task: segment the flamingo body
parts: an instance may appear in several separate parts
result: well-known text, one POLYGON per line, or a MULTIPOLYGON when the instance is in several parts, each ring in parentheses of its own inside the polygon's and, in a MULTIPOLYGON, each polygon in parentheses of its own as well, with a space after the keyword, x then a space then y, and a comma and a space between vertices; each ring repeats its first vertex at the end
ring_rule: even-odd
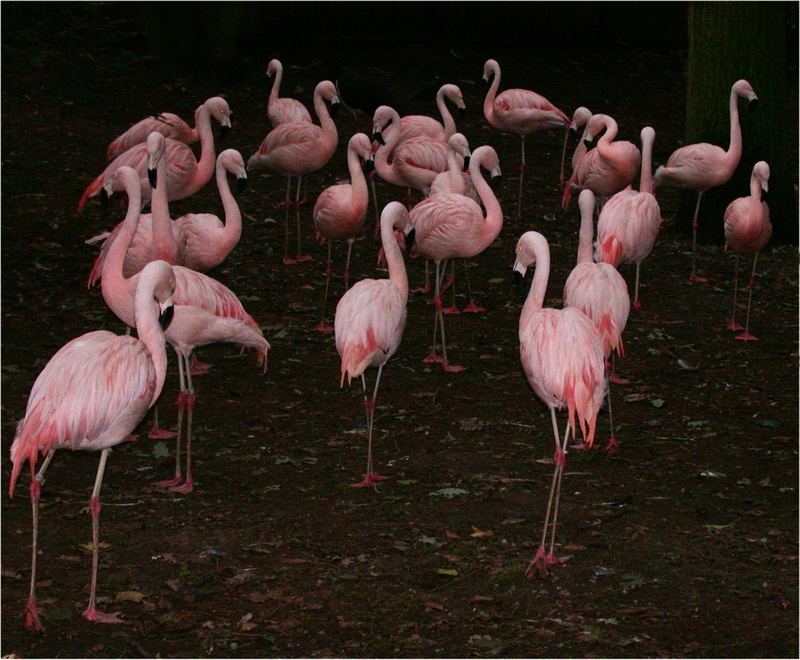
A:
POLYGON ((312 122, 310 114, 303 104, 296 100, 288 97, 280 98, 279 95, 283 72, 282 62, 274 58, 268 63, 267 77, 275 76, 267 104, 267 111, 268 117, 273 127, 286 123, 297 122, 312 122))

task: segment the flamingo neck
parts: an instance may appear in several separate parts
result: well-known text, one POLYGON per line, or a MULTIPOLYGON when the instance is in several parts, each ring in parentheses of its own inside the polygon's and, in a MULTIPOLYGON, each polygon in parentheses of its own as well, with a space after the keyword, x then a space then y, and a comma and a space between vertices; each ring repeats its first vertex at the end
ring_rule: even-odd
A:
POLYGON ((616 121, 609 116, 605 116, 605 122, 606 132, 600 139, 596 147, 601 156, 606 157, 608 148, 616 137, 618 133, 618 125, 616 121))
POLYGON ((640 192, 644 192, 652 194, 654 189, 652 175, 652 160, 653 136, 649 135, 642 142, 640 182, 639 188, 640 192))
POLYGON ((752 172, 750 182, 750 194, 751 198, 760 204, 761 200, 762 187, 760 179, 756 175, 756 174, 752 172))
POLYGON ((315 112, 320 121, 321 126, 324 138, 330 143, 335 144, 338 140, 338 135, 335 123, 331 117, 324 99, 320 93, 315 92, 313 101, 315 112))
POLYGON ((732 90, 730 96, 730 141, 727 153, 727 157, 733 164, 733 170, 740 160, 742 152, 742 140, 738 106, 738 95, 732 90))
POLYGON ((394 128, 385 139, 385 144, 380 147, 375 156, 375 167, 382 179, 393 185, 401 186, 405 186, 406 182, 402 179, 397 171, 396 162, 396 158, 389 164, 389 156, 394 150, 399 141, 400 137, 401 129, 400 125, 401 121, 398 113, 394 111, 391 122, 394 128))
POLYGON ((364 203, 368 202, 368 193, 366 179, 363 172, 359 157, 354 148, 348 146, 347 157, 347 161, 351 184, 351 191, 352 197, 364 203))
POLYGON ((222 233, 223 240, 220 242, 219 249, 227 254, 240 240, 242 231, 241 212, 237 202, 230 188, 227 171, 223 164, 218 162, 216 168, 216 181, 225 216, 225 224, 222 233))
POLYGON ((494 193, 489 185, 484 178, 481 169, 481 164, 478 159, 473 157, 470 163, 470 175, 475 189, 486 211, 485 222, 481 234, 482 242, 487 246, 491 244, 498 236, 503 226, 503 219, 502 210, 498 201, 494 193))
POLYGON ((408 298, 408 282, 406 269, 402 254, 395 237, 393 228, 394 224, 394 214, 389 213, 382 216, 381 221, 381 239, 385 257, 389 273, 389 278, 392 283, 400 292, 405 305, 408 298))
POLYGON ((549 278, 550 262, 549 248, 546 245, 542 246, 537 243, 534 250, 535 254, 535 269, 533 281, 521 313, 520 322, 522 324, 523 319, 527 319, 534 313, 542 309, 549 278))
POLYGON ((447 105, 443 89, 440 87, 436 97, 436 104, 442 118, 445 131, 445 137, 448 138, 452 136, 456 131, 456 125, 452 115, 447 105))
POLYGON ((579 235, 579 243, 577 263, 589 262, 593 262, 593 249, 592 245, 594 233, 594 207, 592 204, 592 208, 581 209, 581 221, 579 235))
POLYGON ((501 77, 499 67, 493 69, 493 79, 484 101, 483 109, 485 117, 490 124, 494 124, 495 115, 494 110, 494 103, 499 86, 501 77))
POLYGON ((139 181, 132 178, 125 181, 125 190, 128 197, 128 209, 119 234, 113 242, 103 263, 101 275, 101 287, 103 298, 117 317, 127 325, 135 327, 134 311, 131 305, 133 299, 132 295, 138 279, 138 274, 126 279, 123 273, 124 260, 137 229, 140 216, 141 200, 141 189, 139 181))
POLYGON ((154 293, 157 282, 153 276, 158 274, 151 270, 145 279, 141 280, 136 288, 134 299, 134 310, 135 322, 138 338, 146 347, 149 353, 156 372, 156 385, 150 403, 151 407, 161 394, 165 381, 167 368, 166 341, 158 320, 157 307, 154 302, 154 293))
POLYGON ((279 65, 275 67, 274 79, 271 90, 269 96, 268 105, 270 105, 277 101, 279 97, 279 93, 282 80, 282 76, 283 72, 282 66, 279 65))
POLYGON ((193 175, 194 186, 198 189, 204 185, 211 177, 214 170, 216 157, 215 152, 214 139, 210 121, 210 112, 206 106, 202 105, 197 111, 195 115, 197 129, 199 134, 201 147, 201 156, 193 175))
POLYGON ((172 222, 169 209, 167 186, 167 165, 166 156, 162 155, 157 164, 157 176, 156 187, 151 196, 151 212, 154 249, 154 259, 162 259, 173 265, 177 262, 177 245, 172 232, 172 222))

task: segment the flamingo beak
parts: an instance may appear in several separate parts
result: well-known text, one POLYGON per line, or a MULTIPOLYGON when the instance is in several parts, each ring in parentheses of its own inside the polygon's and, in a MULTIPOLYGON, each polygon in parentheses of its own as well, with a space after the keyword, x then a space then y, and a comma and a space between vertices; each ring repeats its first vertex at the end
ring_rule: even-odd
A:
POLYGON ((159 324, 164 332, 170 325, 174 316, 174 308, 171 295, 163 305, 160 305, 159 324))
POLYGON ((467 112, 466 106, 458 108, 458 112, 459 118, 463 118, 466 116, 467 112))
POLYGON ((415 228, 412 228, 406 235, 405 239, 405 243, 406 251, 410 252, 410 251, 414 244, 415 240, 415 228))
POLYGON ((147 173, 149 182, 152 189, 156 189, 157 185, 157 170, 154 168, 148 168, 147 173))
POLYGON ((754 112, 757 110, 758 106, 758 101, 759 101, 757 96, 753 95, 752 98, 749 98, 749 104, 748 108, 750 112, 754 112))
POLYGON ((768 202, 769 196, 767 187, 763 187, 761 192, 761 196, 760 201, 764 203, 768 202))
POLYGON ((467 156, 464 156, 463 170, 461 170, 465 172, 468 171, 470 162, 470 155, 465 155, 467 156))
POLYGON ((365 160, 363 170, 365 176, 369 176, 373 172, 375 168, 374 163, 374 158, 369 158, 365 160))
POLYGON ((247 185, 247 176, 245 172, 242 172, 237 178, 237 188, 238 192, 242 192, 246 189, 247 185))
POLYGON ((228 136, 232 129, 230 123, 226 123, 221 125, 221 138, 223 139, 227 137, 228 136))
POLYGON ((341 106, 341 104, 338 99, 331 103, 330 110, 330 114, 331 118, 335 118, 341 106))
POLYGON ((502 183, 502 174, 492 175, 490 182, 490 186, 494 192, 499 189, 502 183))
POLYGON ((384 146, 385 146, 386 143, 384 139, 381 131, 374 131, 372 137, 373 140, 378 142, 379 145, 384 146))
POLYGON ((515 261, 513 268, 512 279, 513 282, 519 290, 524 292, 525 276, 527 269, 517 258, 515 261))

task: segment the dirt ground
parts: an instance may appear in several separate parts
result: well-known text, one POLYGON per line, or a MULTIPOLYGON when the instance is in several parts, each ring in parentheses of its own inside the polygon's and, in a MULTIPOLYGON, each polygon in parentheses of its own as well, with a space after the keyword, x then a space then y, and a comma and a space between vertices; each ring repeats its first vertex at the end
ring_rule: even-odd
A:
MULTIPOLYGON (((332 337, 314 332, 322 294, 325 248, 311 243, 310 205, 303 210, 303 235, 315 261, 292 267, 281 265, 283 180, 255 172, 238 200, 246 217, 241 244, 213 274, 237 293, 272 343, 267 375, 232 346, 208 346, 197 353, 215 367, 196 381, 195 492, 185 497, 149 485, 173 474, 172 443, 147 440, 148 417, 137 442, 120 445, 109 461, 102 493, 100 608, 121 611, 126 625, 98 626, 81 619, 89 584, 91 525, 86 509, 98 456, 59 451, 48 473, 41 506, 39 597, 45 634, 33 634, 21 626, 30 570, 30 512, 25 475, 14 499, 2 498, 2 653, 18 657, 245 656, 459 657, 468 656, 798 656, 797 257, 794 246, 768 247, 759 258, 752 327, 760 342, 738 343, 725 328, 730 313, 733 261, 717 244, 699 246, 699 269, 711 278, 707 286, 689 284, 690 241, 674 228, 681 195, 669 189, 658 192, 665 228, 642 272, 642 310, 629 318, 620 370, 632 383, 614 389, 621 454, 611 459, 603 451, 571 452, 564 480, 558 550, 571 558, 547 579, 524 580, 523 571, 535 551, 553 469, 548 411, 532 392, 519 366, 517 328, 522 298, 509 281, 516 238, 527 229, 542 231, 550 242, 553 264, 546 304, 560 307, 563 283, 576 260, 578 219, 576 203, 562 212, 557 177, 562 134, 537 134, 530 139, 522 221, 514 218, 520 148, 516 139, 488 127, 482 116, 482 61, 490 55, 500 60, 506 85, 532 86, 568 112, 582 104, 617 117, 623 138, 637 141, 641 126, 657 129, 654 161, 661 164, 681 140, 685 55, 626 50, 571 53, 464 52, 459 57, 423 48, 346 54, 351 63, 366 64, 405 99, 410 112, 434 114, 433 102, 411 100, 423 85, 455 82, 462 87, 469 113, 458 125, 475 147, 488 142, 497 148, 506 180, 501 193, 506 222, 497 243, 471 262, 472 282, 487 314, 447 317, 452 359, 468 367, 458 375, 422 364, 430 337, 433 303, 420 295, 410 297, 404 342, 385 370, 376 416, 376 466, 393 477, 376 491, 348 488, 364 471, 366 436, 359 391, 338 388, 339 363, 332 337)), ((266 132, 264 62, 243 62, 244 78, 222 89, 193 80, 147 81, 155 63, 133 49, 60 50, 56 41, 33 54, 4 44, 2 202, 2 402, 4 490, 11 469, 7 451, 36 375, 60 345, 83 332, 104 328, 121 333, 123 327, 85 281, 97 250, 82 241, 119 221, 124 212, 113 205, 106 216, 95 202, 80 218, 73 213, 82 189, 102 169, 106 143, 138 118, 167 109, 188 118, 201 100, 224 90, 233 111, 234 130, 225 143, 250 156, 266 132)), ((309 200, 346 173, 344 146, 354 127, 344 111, 337 118, 340 146, 329 166, 309 180, 309 200)), ((285 93, 308 101, 317 73, 289 68, 311 60, 302 53, 286 52, 285 93)), ((364 236, 354 247, 353 278, 376 277, 372 212, 364 236)), ((194 197, 172 205, 172 214, 221 210, 213 182, 194 197)), ((164 423, 175 424, 176 370, 172 356, 161 408, 164 423)), ((334 295, 341 296, 344 248, 336 245, 334 295)), ((381 203, 405 194, 380 183, 381 203)), ((422 263, 408 263, 412 287, 420 282, 422 263)), ((598 423, 600 446, 608 439, 605 410, 598 423)), ((633 267, 621 269, 632 288, 633 267)))

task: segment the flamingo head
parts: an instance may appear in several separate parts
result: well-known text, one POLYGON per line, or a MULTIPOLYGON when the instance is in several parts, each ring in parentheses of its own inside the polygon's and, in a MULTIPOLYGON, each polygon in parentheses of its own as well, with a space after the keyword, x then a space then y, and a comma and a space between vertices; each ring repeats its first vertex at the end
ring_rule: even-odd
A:
POLYGON ((333 113, 338 107, 340 100, 336 85, 331 80, 323 80, 317 84, 314 94, 320 96, 331 105, 331 112, 333 113))
POLYGON ((485 62, 483 70, 483 77, 484 81, 489 82, 491 77, 498 75, 500 70, 498 62, 494 59, 490 59, 485 62))
POLYGON ((357 133, 350 138, 348 145, 348 150, 352 149, 364 163, 363 170, 365 175, 369 175, 374 169, 374 157, 371 140, 365 133, 357 133))
POLYGON ((537 252, 542 254, 542 249, 547 250, 547 242, 543 235, 538 232, 532 231, 528 231, 523 234, 518 241, 515 251, 516 256, 513 268, 514 279, 518 285, 524 286, 524 280, 528 269, 536 263, 537 257, 537 252))
POLYGON ((758 98, 751 85, 747 80, 742 79, 735 82, 732 87, 732 92, 739 96, 747 99, 749 103, 749 108, 752 112, 757 108, 758 102, 758 98))
POLYGON ((584 144, 588 149, 592 149, 600 134, 606 127, 606 120, 607 116, 602 114, 596 114, 591 116, 587 123, 583 138, 584 144))
POLYGON ((139 278, 140 286, 149 281, 154 282, 153 293, 153 300, 158 306, 158 320, 163 332, 169 327, 174 315, 174 293, 176 285, 176 278, 172 267, 166 261, 158 260, 148 263, 142 271, 139 278))
POLYGON ((482 167, 490 172, 491 184, 493 187, 499 184, 502 173, 500 169, 498 155, 492 146, 484 145, 475 150, 470 161, 470 169, 473 180, 476 180, 479 175, 477 171, 473 173, 471 168, 475 167, 479 168, 482 167))
POLYGON ((580 214, 582 218, 587 216, 592 217, 594 212, 595 202, 595 195, 589 188, 582 190, 579 196, 579 204, 580 214))
POLYGON ((216 96, 206 100, 204 104, 208 109, 210 114, 219 124, 222 128, 222 134, 225 135, 231 130, 231 121, 230 119, 231 113, 228 102, 222 97, 216 96))
POLYGON ((462 133, 454 133, 448 140, 448 145, 452 151, 453 151, 458 155, 464 158, 463 171, 467 171, 469 167, 471 153, 468 140, 462 133))
POLYGON ((222 166, 227 172, 237 177, 237 188, 240 193, 246 188, 247 180, 246 167, 242 156, 240 152, 234 149, 226 149, 220 153, 217 159, 218 166, 222 166))
POLYGON ((577 135, 580 128, 585 126, 593 114, 591 112, 588 108, 581 106, 574 111, 569 129, 574 135, 577 135))
POLYGON ((770 176, 770 168, 766 161, 759 161, 754 166, 752 174, 752 177, 758 180, 762 190, 762 202, 767 195, 763 194, 768 192, 768 184, 770 176))
POLYGON ((148 179, 151 187, 155 190, 157 182, 157 168, 158 164, 164 156, 166 147, 165 136, 157 131, 153 131, 148 136, 146 141, 147 161, 147 169, 148 179))
POLYGON ((108 197, 112 196, 114 192, 121 191, 126 191, 131 188, 140 187, 140 181, 138 173, 128 166, 123 166, 115 170, 111 175, 107 177, 103 183, 103 190, 108 197))
POLYGON ((440 92, 445 96, 455 105, 459 112, 459 116, 463 117, 466 111, 466 106, 464 101, 462 92, 458 86, 453 84, 445 84, 440 88, 440 92))
POLYGON ((399 125, 399 114, 389 106, 384 105, 378 107, 373 114, 373 132, 372 139, 378 142, 378 145, 385 146, 386 142, 383 133, 387 127, 393 124, 396 119, 399 125))
POLYGON ((268 64, 266 73, 267 77, 271 78, 277 73, 282 73, 283 68, 281 62, 277 59, 272 59, 268 64))

